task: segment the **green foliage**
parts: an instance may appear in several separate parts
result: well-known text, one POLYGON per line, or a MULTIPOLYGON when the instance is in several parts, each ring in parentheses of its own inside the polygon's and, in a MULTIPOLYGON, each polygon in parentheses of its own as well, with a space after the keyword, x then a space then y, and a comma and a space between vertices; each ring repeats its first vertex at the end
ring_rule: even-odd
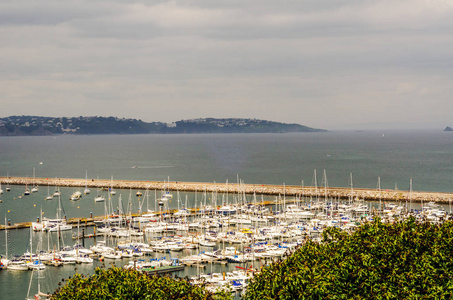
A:
POLYGON ((450 220, 440 225, 420 223, 411 218, 405 221, 392 224, 384 224, 379 219, 361 226, 356 232, 349 234, 337 228, 329 228, 323 232, 323 242, 319 244, 309 241, 285 260, 262 269, 261 273, 254 278, 248 288, 245 299, 405 299, 452 299, 453 293, 453 224, 450 220))
POLYGON ((230 295, 226 293, 220 293, 214 294, 210 293, 201 287, 191 285, 186 281, 181 279, 177 280, 166 276, 152 276, 133 270, 128 270, 116 267, 106 269, 96 268, 94 276, 86 277, 77 273, 64 283, 67 283, 53 294, 51 299, 55 300, 72 299, 70 300, 107 299, 187 299, 193 300, 202 299, 216 299, 220 300, 225 299, 231 299, 230 295))

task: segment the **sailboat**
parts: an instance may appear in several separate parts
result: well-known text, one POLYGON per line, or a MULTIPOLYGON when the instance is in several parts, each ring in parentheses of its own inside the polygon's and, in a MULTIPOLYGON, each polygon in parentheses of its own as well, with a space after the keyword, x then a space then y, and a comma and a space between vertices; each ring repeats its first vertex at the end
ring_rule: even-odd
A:
POLYGON ((109 191, 110 195, 116 195, 116 191, 114 190, 113 189, 113 175, 111 178, 111 184, 110 193, 109 191))
POLYGON ((90 194, 90 190, 87 186, 87 169, 86 172, 86 185, 84 191, 84 193, 85 195, 90 194))
POLYGON ((56 188, 55 192, 53 193, 53 197, 57 197, 61 195, 61 193, 59 189, 60 188, 56 188))
POLYGON ((41 270, 39 269, 33 269, 31 275, 28 290, 26 300, 31 300, 46 299, 50 299, 52 295, 50 294, 43 293, 41 290, 41 284, 40 279, 44 278, 42 277, 41 276, 41 270), (35 274, 33 273, 36 273, 37 283, 37 293, 32 296, 30 293, 33 281, 34 276, 35 274))
POLYGON ((8 177, 7 185, 8 186, 4 189, 8 192, 11 190, 9 184, 10 180, 9 177, 9 173, 7 173, 7 179, 8 177))
POLYGON ((33 168, 33 188, 31 190, 32 193, 38 192, 38 188, 35 184, 35 168, 33 168))
POLYGON ((51 219, 43 218, 41 223, 36 222, 32 222, 32 227, 34 231, 41 231, 39 230, 54 232, 69 230, 72 230, 72 225, 67 224, 65 218, 61 218, 61 214, 62 210, 61 205, 61 198, 62 197, 58 196, 58 206, 55 219, 51 219))
MULTIPOLYGON (((97 194, 97 195, 94 200, 96 201, 94 202, 104 202, 105 200, 105 199, 99 192, 99 188, 98 186, 96 190, 97 194)), ((98 178, 99 180, 99 177, 98 178)))
POLYGON ((24 195, 30 195, 30 191, 27 184, 26 184, 25 188, 24 195))
POLYGON ((164 180, 164 190, 162 195, 161 200, 165 201, 166 200, 172 199, 173 197, 173 196, 167 189, 167 185, 169 182, 169 177, 166 185, 164 180))
POLYGON ((10 261, 8 259, 8 234, 6 218, 5 216, 5 249, 6 247, 5 257, 1 256, 0 257, 0 269, 7 268, 8 265, 10 261))
MULTIPOLYGON (((55 188, 55 192, 53 193, 53 197, 57 197, 61 195, 61 193, 59 187, 58 188, 56 183, 55 188)), ((57 182, 57 179, 55 179, 55 182, 57 182)))
POLYGON ((96 201, 94 202, 104 202, 105 200, 105 199, 102 195, 98 195, 94 200, 96 201))
POLYGON ((50 194, 50 187, 48 183, 48 194, 45 200, 52 200, 53 199, 53 195, 50 194))

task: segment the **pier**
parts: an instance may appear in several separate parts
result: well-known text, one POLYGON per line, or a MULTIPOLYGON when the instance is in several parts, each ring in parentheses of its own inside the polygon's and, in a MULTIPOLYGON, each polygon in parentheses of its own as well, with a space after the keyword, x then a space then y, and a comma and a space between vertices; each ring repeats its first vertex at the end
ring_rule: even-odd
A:
POLYGON ((147 190, 160 190, 190 192, 246 193, 247 194, 268 195, 292 197, 297 197, 301 196, 308 197, 343 199, 357 198, 369 201, 410 201, 417 202, 432 201, 438 203, 450 203, 453 199, 453 193, 411 191, 384 189, 380 190, 376 189, 350 188, 283 185, 253 184, 188 182, 172 181, 150 181, 128 180, 93 179, 61 178, 38 178, 14 177, 0 177, 0 181, 2 185, 25 185, 73 187, 106 188, 120 189, 147 190))

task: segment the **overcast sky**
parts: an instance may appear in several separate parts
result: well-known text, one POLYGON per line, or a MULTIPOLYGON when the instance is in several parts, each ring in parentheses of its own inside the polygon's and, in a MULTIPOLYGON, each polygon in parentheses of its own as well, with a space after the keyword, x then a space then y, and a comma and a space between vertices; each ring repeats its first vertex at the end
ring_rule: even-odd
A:
POLYGON ((134 1, 90 0, 84 1, 38 0, 0 1, 0 117, 15 115, 61 116, 114 116, 166 122, 203 117, 236 117, 265 119, 333 130, 347 128, 357 129, 373 127, 444 127, 453 123, 453 0, 320 0, 306 1, 264 0, 134 1))

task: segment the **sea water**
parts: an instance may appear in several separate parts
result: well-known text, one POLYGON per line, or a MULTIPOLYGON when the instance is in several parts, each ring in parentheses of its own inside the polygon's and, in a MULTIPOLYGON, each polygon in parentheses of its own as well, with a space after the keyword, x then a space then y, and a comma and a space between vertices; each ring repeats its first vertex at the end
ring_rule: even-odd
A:
MULTIPOLYGON (((266 184, 306 185, 325 185, 334 187, 376 188, 379 176, 382 189, 392 189, 409 190, 410 178, 413 183, 413 190, 424 191, 453 192, 453 133, 439 131, 387 131, 268 134, 201 134, 179 135, 103 135, 81 136, 69 135, 42 137, 0 137, 0 175, 36 177, 45 178, 84 178, 87 171, 87 179, 111 179, 165 181, 220 182, 266 184), (323 177, 325 169, 327 183, 323 177)), ((23 197, 24 186, 11 186, 11 191, 0 196, 0 223, 10 219, 11 223, 35 221, 40 216, 55 217, 58 207, 58 199, 45 200, 48 189, 52 194, 56 187, 39 186, 39 192, 23 197)), ((62 214, 68 218, 104 215, 104 203, 95 203, 96 189, 91 189, 91 195, 84 195, 80 201, 69 201, 69 197, 76 189, 83 192, 83 188, 61 188, 62 214)), ((26 229, 8 231, 8 254, 23 254, 30 246, 30 240, 34 243, 41 241, 44 249, 56 243, 58 237, 53 233, 46 233, 41 236, 26 229)), ((0 274, 1 299, 22 299, 26 297, 31 273, 3 270, 0 274)), ((42 285, 53 291, 59 282, 75 273, 92 274, 94 267, 102 264, 96 260, 95 264, 46 268, 42 285)), ((130 200, 132 212, 137 212, 140 204, 134 191, 121 190, 111 199, 116 209, 124 208, 130 200)), ((169 203, 170 208, 186 205, 190 207, 205 197, 209 201, 213 195, 181 193, 169 203)), ((143 202, 144 207, 155 210, 154 191, 150 191, 149 201, 143 202)), ((64 232, 60 243, 72 244, 71 232, 64 232)), ((0 253, 5 254, 5 232, 0 232, 0 253)), ((187 268, 179 276, 193 275, 195 271, 187 268)), ((213 265, 212 270, 216 272, 226 270, 224 266, 213 265)), ((94 239, 86 239, 86 248, 94 243, 94 239)), ((91 233, 94 228, 86 228, 87 233, 91 233)), ((210 273, 211 265, 203 272, 210 273)))

